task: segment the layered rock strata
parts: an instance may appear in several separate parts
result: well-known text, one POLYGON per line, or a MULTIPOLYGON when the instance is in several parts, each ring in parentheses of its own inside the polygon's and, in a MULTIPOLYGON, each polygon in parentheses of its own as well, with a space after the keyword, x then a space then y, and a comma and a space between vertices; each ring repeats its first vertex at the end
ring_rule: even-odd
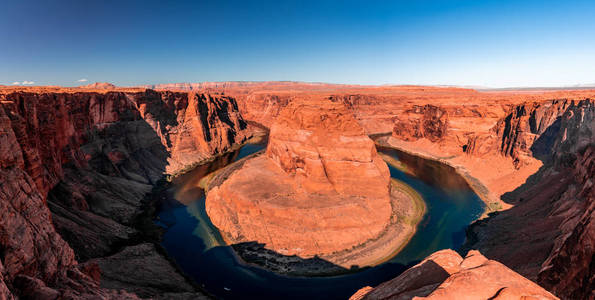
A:
POLYGON ((412 267, 397 277, 374 288, 367 287, 363 288, 351 297, 350 300, 371 299, 505 299, 559 299, 546 290, 498 262, 487 258, 477 251, 469 251, 464 259, 452 250, 448 249, 435 252, 418 264, 412 267))
MULTIPOLYGON (((137 220, 143 209, 143 199, 157 181, 167 173, 173 173, 232 147, 246 138, 247 125, 239 115, 237 104, 233 98, 191 93, 158 92, 148 90, 127 92, 73 92, 45 93, 15 92, 0 94, 0 216, 0 260, 3 266, 3 281, 15 296, 33 297, 25 293, 37 291, 63 297, 70 295, 77 297, 92 294, 120 298, 120 294, 100 289, 97 279, 78 270, 77 261, 109 255, 123 246, 142 240, 142 234, 136 228, 137 220), (77 281, 81 287, 73 289, 77 281)), ((164 292, 175 292, 176 288, 154 285, 143 297, 164 292)), ((177 275, 172 266, 170 274, 177 275)), ((152 281, 151 276, 146 276, 145 280, 152 281)))
POLYGON ((366 136, 349 111, 340 103, 309 101, 295 102, 289 104, 281 113, 271 129, 268 146, 265 154, 247 161, 224 182, 209 191, 206 202, 207 214, 231 244, 254 241, 265 244, 266 248, 284 255, 297 255, 304 258, 320 255, 327 255, 356 246, 380 235, 390 221, 391 209, 389 193, 390 176, 387 166, 377 153, 373 142, 366 136))

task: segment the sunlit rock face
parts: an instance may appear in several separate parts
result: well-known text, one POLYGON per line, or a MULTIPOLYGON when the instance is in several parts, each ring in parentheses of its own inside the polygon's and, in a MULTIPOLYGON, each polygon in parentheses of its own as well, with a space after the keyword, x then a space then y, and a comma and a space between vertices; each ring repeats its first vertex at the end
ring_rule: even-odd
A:
POLYGON ((463 258, 453 250, 447 249, 435 252, 418 264, 412 267, 397 277, 381 284, 375 288, 365 287, 353 295, 349 300, 372 299, 506 299, 559 299, 546 290, 498 262, 487 258, 477 251, 471 251, 463 258))
POLYGON ((377 154, 373 141, 365 135, 363 130, 354 119, 351 113, 341 103, 311 101, 311 102, 294 103, 285 109, 271 128, 271 137, 265 154, 287 173, 302 181, 304 186, 310 193, 334 191, 342 195, 369 197, 382 197, 388 194, 388 183, 390 175, 387 166, 377 154))
POLYGON ((294 254, 305 257, 328 254, 350 248, 378 236, 389 222, 391 209, 389 194, 390 175, 387 166, 376 152, 373 141, 369 139, 348 110, 341 104, 328 101, 297 101, 289 104, 281 113, 272 127, 268 146, 265 154, 247 161, 222 184, 209 190, 206 204, 208 214, 213 222, 231 243, 254 241, 264 243, 265 247, 283 254, 294 254))

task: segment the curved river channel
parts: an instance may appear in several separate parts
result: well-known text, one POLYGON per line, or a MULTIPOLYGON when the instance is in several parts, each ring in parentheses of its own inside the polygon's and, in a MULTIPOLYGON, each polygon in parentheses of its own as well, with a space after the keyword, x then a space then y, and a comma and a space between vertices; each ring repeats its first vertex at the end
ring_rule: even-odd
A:
POLYGON ((199 166, 194 170, 174 179, 172 187, 167 191, 169 200, 163 200, 158 207, 158 214, 155 222, 166 229, 162 241, 162 245, 171 257, 187 275, 209 292, 218 297, 228 299, 270 298, 277 299, 346 299, 363 286, 373 286, 396 277, 409 266, 416 263, 437 250, 448 248, 456 249, 462 245, 465 239, 465 228, 482 214, 484 205, 480 198, 471 190, 463 179, 451 168, 436 162, 408 155, 393 149, 379 147, 378 151, 398 159, 407 166, 407 173, 389 165, 391 176, 408 184, 423 197, 427 207, 426 213, 409 243, 396 256, 380 265, 341 275, 324 277, 291 277, 280 275, 242 262, 222 240, 217 229, 212 225, 205 211, 205 198, 203 190, 198 187, 198 181, 207 174, 241 158, 264 149, 265 145, 249 144, 235 152, 227 154, 210 163, 199 166))

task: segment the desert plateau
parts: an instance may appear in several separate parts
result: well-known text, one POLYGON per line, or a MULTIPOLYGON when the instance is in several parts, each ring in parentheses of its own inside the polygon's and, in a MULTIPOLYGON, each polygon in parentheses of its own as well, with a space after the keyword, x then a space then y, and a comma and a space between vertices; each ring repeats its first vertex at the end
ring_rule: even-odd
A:
POLYGON ((0 300, 238 299, 461 300, 595 300, 595 52, 591 51, 595 45, 595 4, 590 1, 331 1, 189 1, 6 1, 0 5, 0 300))
MULTIPOLYGON (((224 292, 224 273, 209 280, 195 273, 215 267, 200 260, 235 260, 221 272, 244 272, 260 278, 283 287, 295 280, 313 290, 335 283, 356 282, 363 286, 352 286, 355 299, 373 299, 412 295, 445 298, 463 289, 489 297, 510 295, 577 298, 588 298, 592 291, 591 246, 593 241, 594 103, 595 91, 486 92, 457 88, 410 86, 377 87, 277 82, 255 83, 229 82, 196 87, 119 88, 103 85, 75 88, 41 87, 4 87, 0 89, 2 130, 2 297, 42 297, 163 298, 206 297, 224 292), (437 212, 427 209, 432 194, 429 185, 450 193, 468 193, 446 199, 474 207, 454 226, 469 226, 458 241, 444 243, 439 234, 449 223, 433 228, 429 220, 459 209, 460 204, 437 212), (459 251, 427 253, 427 248, 439 250, 445 245, 459 251), (421 259, 418 264, 395 279, 390 278, 421 259), (184 265, 196 252, 198 263, 184 265), (475 276, 476 284, 456 277, 475 276), (425 246, 413 245, 418 234, 425 246), (362 287, 380 283, 383 278, 386 282, 372 289, 362 287), (191 229, 178 231, 176 222, 191 229)), ((258 297, 258 290, 245 288, 258 297)))

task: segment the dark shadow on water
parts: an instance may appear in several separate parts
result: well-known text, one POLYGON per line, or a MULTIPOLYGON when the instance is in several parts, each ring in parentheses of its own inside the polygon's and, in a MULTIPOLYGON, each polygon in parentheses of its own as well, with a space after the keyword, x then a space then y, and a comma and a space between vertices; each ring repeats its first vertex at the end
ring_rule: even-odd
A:
MULTIPOLYGON (((298 276, 317 276, 337 274, 341 274, 349 272, 350 270, 332 263, 317 256, 310 258, 305 258, 295 255, 284 255, 266 248, 265 244, 254 241, 249 242, 245 242, 232 245, 233 250, 242 257, 243 261, 249 263, 264 267, 267 269, 277 273, 298 276)), ((359 270, 359 266, 352 266, 351 271, 359 270)))

